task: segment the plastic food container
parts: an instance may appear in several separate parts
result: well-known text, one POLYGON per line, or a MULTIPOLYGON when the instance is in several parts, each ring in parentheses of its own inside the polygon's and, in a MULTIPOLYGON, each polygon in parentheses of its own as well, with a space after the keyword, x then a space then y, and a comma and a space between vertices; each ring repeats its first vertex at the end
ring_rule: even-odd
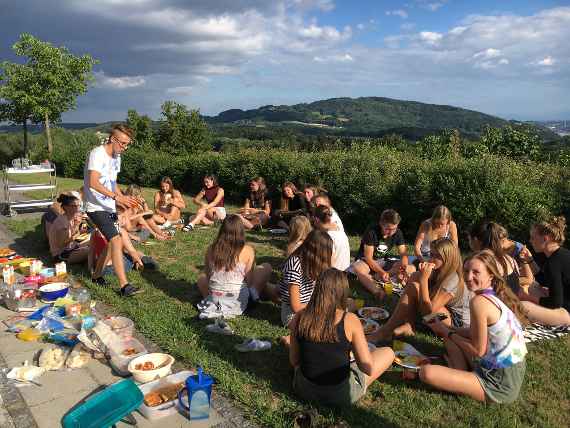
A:
POLYGON ((130 361, 128 365, 128 370, 133 376, 134 380, 140 383, 146 383, 166 376, 171 373, 171 367, 175 360, 171 355, 160 353, 152 353, 140 356, 130 361), (146 362, 150 362, 157 368, 150 370, 138 370, 134 368, 139 364, 143 364, 146 362))
MULTIPOLYGON (((177 398, 173 400, 153 407, 148 406, 143 402, 138 410, 146 419, 153 420, 165 417, 170 416, 178 411, 181 411, 178 402, 177 398)), ((182 383, 184 383, 188 377, 195 373, 192 371, 182 371, 139 386, 139 388, 144 396, 166 386, 182 383)))
POLYGON ((69 283, 58 282, 60 283, 52 283, 44 285, 39 288, 41 299, 48 302, 54 301, 61 297, 66 296, 69 288, 69 283))
POLYGON ((18 265, 18 268, 23 275, 25 276, 29 276, 30 274, 31 262, 29 261, 25 261, 27 262, 23 262, 18 265))
POLYGON ((134 325, 133 321, 125 317, 118 316, 114 316, 108 318, 103 321, 106 324, 111 328, 113 332, 119 336, 127 339, 132 337, 134 329, 134 325))
POLYGON ((110 343, 108 349, 111 367, 121 376, 129 376, 130 374, 128 368, 129 362, 140 356, 147 354, 147 351, 143 344, 134 338, 126 339, 121 338, 118 340, 110 343), (134 351, 133 353, 129 353, 129 351, 134 351))
POLYGON ((55 269, 53 268, 45 268, 41 270, 40 275, 42 277, 46 278, 55 276, 55 269))

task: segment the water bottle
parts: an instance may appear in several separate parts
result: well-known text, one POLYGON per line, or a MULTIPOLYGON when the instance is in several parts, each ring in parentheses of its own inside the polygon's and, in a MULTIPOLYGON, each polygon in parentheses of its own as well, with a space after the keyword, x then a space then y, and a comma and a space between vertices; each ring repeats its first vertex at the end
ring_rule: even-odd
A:
POLYGON ((213 379, 210 375, 204 374, 202 368, 199 366, 197 375, 189 376, 185 382, 185 386, 178 394, 179 405, 188 412, 190 420, 196 420, 209 418, 210 403, 213 379), (184 390, 185 392, 186 390, 189 407, 184 404, 182 399, 184 390))

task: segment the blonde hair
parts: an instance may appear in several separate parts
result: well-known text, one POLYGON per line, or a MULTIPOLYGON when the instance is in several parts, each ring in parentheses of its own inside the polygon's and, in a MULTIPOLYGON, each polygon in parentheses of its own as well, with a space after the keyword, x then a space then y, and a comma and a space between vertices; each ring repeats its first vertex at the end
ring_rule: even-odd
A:
POLYGON ((449 225, 452 220, 452 216, 450 211, 447 207, 443 205, 438 205, 434 210, 430 219, 428 223, 429 225, 428 233, 430 238, 433 239, 433 223, 440 221, 447 221, 449 225))
POLYGON ((456 295, 452 298, 452 302, 456 302, 462 299, 465 287, 463 277, 463 267, 461 255, 459 249, 450 238, 441 238, 431 242, 431 249, 440 255, 443 263, 437 272, 435 288, 436 292, 440 290, 441 286, 448 278, 454 274, 458 275, 458 283, 456 295))
POLYGON ((555 216, 549 221, 544 221, 534 224, 533 227, 540 235, 545 236, 550 236, 553 242, 561 245, 565 242, 565 238, 566 220, 564 216, 555 216))
POLYGON ((499 263, 492 250, 487 249, 477 253, 466 259, 465 263, 475 259, 483 263, 487 270, 492 276, 492 285, 496 295, 515 315, 523 327, 529 324, 529 321, 526 315, 526 312, 520 301, 507 284, 503 275, 500 270, 499 263))
POLYGON ((125 195, 129 196, 138 197, 142 197, 142 190, 139 185, 134 184, 130 184, 126 189, 125 191, 125 195))
POLYGON ((299 246, 306 238, 312 230, 312 226, 310 221, 307 217, 303 216, 297 216, 290 220, 289 229, 289 235, 286 254, 287 257, 293 253, 299 246))

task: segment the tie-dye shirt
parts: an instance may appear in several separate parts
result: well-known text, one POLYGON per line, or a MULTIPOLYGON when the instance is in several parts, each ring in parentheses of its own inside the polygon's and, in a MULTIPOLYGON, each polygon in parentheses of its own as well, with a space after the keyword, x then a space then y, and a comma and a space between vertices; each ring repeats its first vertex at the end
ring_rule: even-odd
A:
POLYGON ((483 367, 491 369, 506 368, 523 361, 527 352, 522 326, 514 314, 497 296, 491 295, 484 295, 502 311, 499 320, 491 326, 488 326, 488 342, 487 351, 480 361, 483 367))

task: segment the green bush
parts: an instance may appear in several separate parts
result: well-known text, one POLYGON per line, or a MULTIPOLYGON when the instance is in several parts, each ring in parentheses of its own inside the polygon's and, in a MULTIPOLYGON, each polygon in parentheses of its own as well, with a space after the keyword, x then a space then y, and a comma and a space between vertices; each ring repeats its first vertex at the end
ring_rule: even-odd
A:
MULTIPOLYGON (((299 184, 310 183, 321 185, 329 191, 334 204, 350 230, 360 232, 386 208, 392 207, 398 210, 403 218, 402 226, 409 240, 413 237, 421 221, 430 216, 435 205, 444 204, 450 208, 461 229, 483 218, 493 219, 505 225, 514 237, 527 238, 529 226, 535 219, 548 213, 569 212, 570 191, 562 169, 553 165, 517 161, 491 155, 482 155, 471 158, 449 158, 426 160, 407 152, 385 147, 374 147, 363 143, 345 151, 306 152, 262 149, 222 153, 209 152, 179 156, 132 147, 123 155, 121 178, 123 182, 156 187, 163 176, 170 176, 177 187, 190 194, 195 194, 201 186, 203 176, 210 173, 217 175, 229 199, 241 203, 249 179, 258 175, 264 176, 271 187, 276 188, 285 181, 290 180, 299 184)), ((85 155, 90 147, 86 142, 58 148, 55 161, 61 174, 82 177, 85 155)))

